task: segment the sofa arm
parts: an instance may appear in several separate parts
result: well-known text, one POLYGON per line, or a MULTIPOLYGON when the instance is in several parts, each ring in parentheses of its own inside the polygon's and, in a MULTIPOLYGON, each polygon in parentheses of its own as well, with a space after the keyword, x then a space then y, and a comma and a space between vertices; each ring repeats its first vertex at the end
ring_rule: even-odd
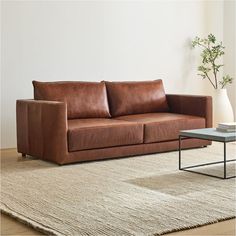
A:
POLYGON ((67 108, 65 103, 61 102, 52 101, 30 100, 17 100, 16 106, 17 124, 17 149, 20 153, 34 156, 43 159, 61 164, 66 156, 67 152, 67 108))
POLYGON ((204 117, 206 121, 206 127, 212 127, 212 97, 208 96, 187 95, 186 95, 167 94, 167 99, 170 110, 170 112, 197 116, 204 117))

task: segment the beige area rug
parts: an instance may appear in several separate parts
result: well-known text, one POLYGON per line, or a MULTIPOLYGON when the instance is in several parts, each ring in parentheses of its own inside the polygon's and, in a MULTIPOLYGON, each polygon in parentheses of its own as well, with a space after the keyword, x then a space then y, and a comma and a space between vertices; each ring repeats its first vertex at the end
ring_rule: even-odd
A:
MULTIPOLYGON (((207 224, 235 217, 235 179, 223 180, 191 173, 178 171, 178 152, 165 153, 128 158, 110 160, 63 166, 59 166, 38 160, 31 160, 15 162, 2 168, 1 208, 5 212, 32 226, 49 234, 62 235, 105 235, 109 236, 130 235, 157 235, 207 224)), ((223 145, 219 143, 207 148, 183 151, 183 158, 186 164, 193 164, 218 160, 222 160, 223 145)), ((223 170, 221 165, 202 167, 200 171, 221 175, 223 170)), ((228 158, 235 158, 236 144, 232 143, 228 145, 228 158)), ((234 174, 235 164, 231 161, 228 165, 228 174, 234 174)))

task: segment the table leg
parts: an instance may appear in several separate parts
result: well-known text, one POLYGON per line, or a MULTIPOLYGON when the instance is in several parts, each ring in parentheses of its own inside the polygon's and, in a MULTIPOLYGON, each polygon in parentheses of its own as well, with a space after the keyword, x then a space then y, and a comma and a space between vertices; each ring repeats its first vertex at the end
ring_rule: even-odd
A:
POLYGON ((226 174, 227 176, 226 171, 226 142, 224 142, 224 179, 226 179, 226 174))
POLYGON ((179 134, 179 170, 181 170, 181 137, 179 134))
POLYGON ((229 162, 236 161, 236 159, 233 159, 227 160, 227 150, 226 148, 227 142, 223 142, 224 144, 224 159, 220 161, 213 162, 201 164, 194 165, 190 166, 186 166, 182 167, 181 158, 181 148, 182 150, 181 143, 182 137, 187 137, 182 135, 179 135, 179 170, 187 171, 190 172, 203 175, 217 178, 222 179, 227 179, 236 178, 236 175, 227 177, 227 162, 229 162), (222 176, 217 176, 201 172, 196 171, 194 170, 190 170, 197 167, 201 167, 209 165, 219 164, 222 163, 223 165, 224 173, 220 175, 222 176))

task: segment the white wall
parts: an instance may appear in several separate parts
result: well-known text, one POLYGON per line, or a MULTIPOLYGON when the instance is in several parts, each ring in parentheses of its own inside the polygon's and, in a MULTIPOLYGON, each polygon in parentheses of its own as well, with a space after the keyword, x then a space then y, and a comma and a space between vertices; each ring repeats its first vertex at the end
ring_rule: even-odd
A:
POLYGON ((63 80, 85 80, 89 81, 110 80, 150 80, 163 78, 167 93, 183 93, 208 94, 210 87, 207 82, 198 78, 196 69, 199 61, 199 55, 194 51, 190 50, 190 41, 195 36, 205 36, 210 32, 215 33, 217 37, 222 38, 222 27, 217 26, 211 18, 217 17, 218 22, 223 22, 223 1, 168 1, 106 1, 102 2, 98 1, 89 2, 75 1, 2 1, 2 50, 1 54, 2 64, 1 78, 2 82, 1 93, 2 112, 1 117, 1 148, 16 147, 15 106, 16 99, 32 98, 33 91, 31 83, 32 80, 48 81, 63 80))
POLYGON ((226 47, 226 53, 224 57, 224 72, 225 76, 227 74, 231 75, 234 79, 233 85, 229 86, 228 86, 227 90, 232 106, 234 110, 234 116, 236 121, 236 2, 233 0, 229 0, 224 2, 224 44, 226 47))

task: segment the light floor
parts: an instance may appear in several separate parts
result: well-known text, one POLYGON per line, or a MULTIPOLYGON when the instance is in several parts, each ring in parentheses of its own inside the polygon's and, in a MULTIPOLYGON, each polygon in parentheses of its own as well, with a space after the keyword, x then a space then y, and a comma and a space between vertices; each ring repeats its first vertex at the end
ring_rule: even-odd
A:
MULTIPOLYGON (((232 218, 232 220, 223 221, 221 222, 205 226, 200 227, 193 229, 176 232, 171 234, 166 234, 169 235, 222 235, 220 236, 229 235, 233 236, 236 235, 236 220, 232 218)), ((23 224, 8 216, 7 215, 1 214, 1 235, 43 235, 32 228, 23 224)), ((6 150, 1 150, 1 163, 5 163, 3 164, 6 165, 9 163, 14 162, 20 159, 20 154, 17 154, 16 150, 14 149, 8 149, 6 150)))

